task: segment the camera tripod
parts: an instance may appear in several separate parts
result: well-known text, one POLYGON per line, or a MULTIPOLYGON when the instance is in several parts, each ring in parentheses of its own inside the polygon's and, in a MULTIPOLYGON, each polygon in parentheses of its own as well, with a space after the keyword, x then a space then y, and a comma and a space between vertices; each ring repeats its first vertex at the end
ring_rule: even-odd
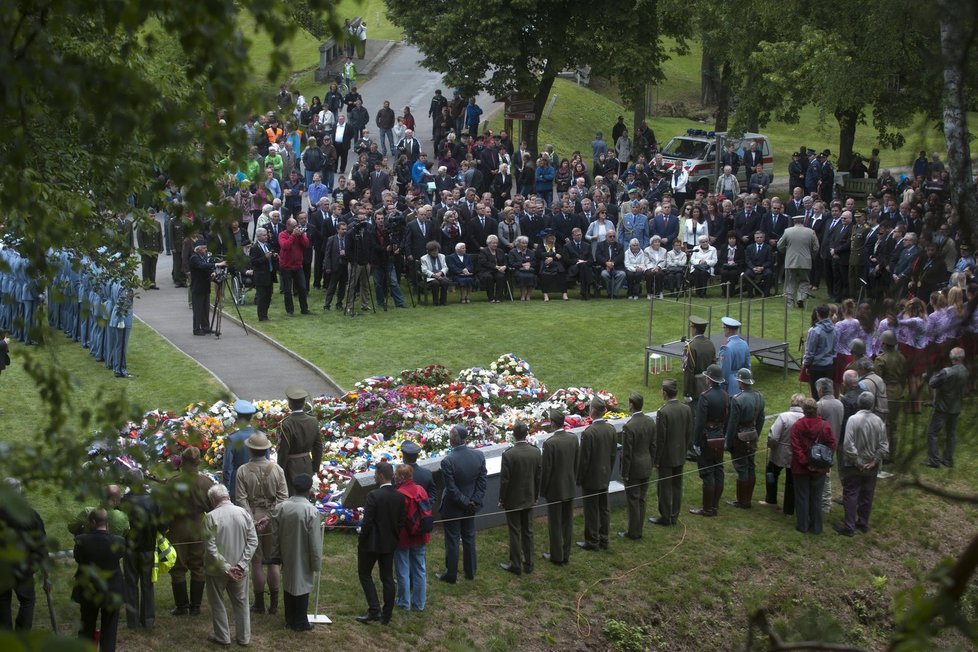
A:
MULTIPOLYGON (((215 287, 214 299, 212 307, 212 312, 210 324, 210 329, 216 338, 220 338, 223 314, 224 296, 226 291, 230 293, 233 298, 234 295, 231 286, 230 274, 226 272, 220 278, 211 280, 215 287)), ((240 308, 237 301, 232 301, 245 334, 248 335, 248 329, 245 324, 240 308)))

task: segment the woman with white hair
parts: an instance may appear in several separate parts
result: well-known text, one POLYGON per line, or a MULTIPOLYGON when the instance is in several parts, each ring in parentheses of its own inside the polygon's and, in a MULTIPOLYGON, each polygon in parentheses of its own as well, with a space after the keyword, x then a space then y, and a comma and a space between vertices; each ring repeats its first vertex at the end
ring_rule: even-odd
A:
POLYGON ((556 235, 548 229, 543 239, 543 245, 536 250, 536 257, 539 270, 540 288, 543 294, 544 303, 549 301, 549 292, 560 292, 564 301, 568 301, 566 270, 563 254, 556 244, 556 235))
POLYGON ((516 247, 509 253, 508 260, 509 268, 513 271, 515 283, 519 286, 521 294, 521 301, 529 301, 533 290, 536 286, 537 278, 535 266, 535 257, 533 253, 528 247, 529 240, 527 236, 521 235, 516 240, 516 247))
MULTIPOLYGON (((800 393, 794 393, 791 398, 789 410, 778 415, 768 434, 768 461, 765 475, 766 487, 766 493, 765 500, 759 501, 761 505, 777 506, 778 484, 782 469, 790 469, 792 459, 791 438, 791 430, 795 423, 804 416, 802 406, 806 397, 800 393)), ((793 515, 795 506, 794 499, 794 487, 792 475, 789 470, 785 475, 785 483, 783 505, 783 514, 788 515, 793 515)))
POLYGON ((624 253, 624 264, 626 272, 626 280, 628 291, 628 298, 631 300, 637 300, 641 291, 641 287, 642 281, 645 277, 648 270, 648 259, 637 238, 632 238, 629 242, 628 248, 624 253))
POLYGON ((655 295, 662 299, 662 289, 665 276, 667 250, 661 246, 661 237, 655 234, 651 239, 649 246, 643 250, 648 260, 648 267, 646 275, 648 295, 648 299, 652 299, 655 295))
POLYGON ((447 263, 449 271, 449 277, 459 290, 461 304, 466 304, 470 303, 469 293, 476 280, 474 263, 470 255, 466 253, 466 245, 463 241, 454 246, 454 252, 447 257, 447 263))

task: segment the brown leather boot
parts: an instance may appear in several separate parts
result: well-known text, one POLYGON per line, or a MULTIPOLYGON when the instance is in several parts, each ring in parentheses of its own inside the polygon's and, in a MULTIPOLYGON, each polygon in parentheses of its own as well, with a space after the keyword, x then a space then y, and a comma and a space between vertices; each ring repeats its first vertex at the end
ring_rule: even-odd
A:
POLYGON ((740 499, 740 501, 748 510, 752 505, 752 499, 756 484, 756 476, 744 481, 744 486, 743 495, 740 499))
POLYGON ((716 516, 716 511, 713 505, 713 498, 715 491, 714 485, 705 485, 704 483, 702 491, 702 508, 689 509, 689 513, 702 516, 709 517, 716 516))
POLYGON ((712 509, 715 515, 719 515, 719 506, 724 487, 722 483, 714 485, 713 489, 712 502, 712 509))

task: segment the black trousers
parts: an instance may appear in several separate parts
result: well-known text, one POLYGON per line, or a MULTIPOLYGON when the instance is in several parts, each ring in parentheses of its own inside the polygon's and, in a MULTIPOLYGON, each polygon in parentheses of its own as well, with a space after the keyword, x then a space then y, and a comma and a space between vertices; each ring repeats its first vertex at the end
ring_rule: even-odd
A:
POLYGON ((286 626, 293 629, 308 629, 308 614, 309 594, 297 595, 293 595, 283 590, 284 613, 286 626))
POLYGON ((256 292, 257 313, 260 320, 264 320, 268 319, 268 311, 272 296, 272 284, 255 286, 256 292))
POLYGON ((341 262, 340 266, 329 274, 324 306, 325 308, 329 308, 335 294, 337 298, 337 309, 342 308, 348 279, 348 265, 341 262))
POLYGON ((127 626, 131 629, 138 627, 153 627, 155 620, 155 594, 152 579, 152 573, 154 565, 154 551, 129 553, 125 556, 123 565, 124 575, 124 590, 127 626))
POLYGON ((34 576, 32 574, 26 577, 18 579, 13 588, 0 592, 0 629, 8 630, 29 631, 32 627, 36 598, 34 576), (19 608, 16 620, 13 619, 12 606, 12 600, 15 593, 19 603, 19 608))
POLYGON ((155 254, 151 255, 141 254, 142 272, 142 279, 152 285, 156 285, 158 255, 155 254))
POLYGON ((305 276, 301 268, 294 270, 280 269, 281 287, 284 296, 284 300, 286 311, 290 315, 294 313, 293 291, 297 296, 302 313, 308 312, 307 296, 305 276))
POLYGON ((429 289, 432 295, 432 302, 434 306, 443 306, 447 304, 447 291, 449 282, 445 277, 440 280, 432 280, 427 283, 429 289))
POLYGON ((96 630, 100 631, 98 648, 100 652, 114 652, 116 648, 118 626, 120 615, 118 607, 99 606, 83 600, 80 604, 81 623, 80 638, 94 642, 96 630))
POLYGON ((375 616, 379 616, 386 621, 390 619, 394 605, 396 590, 394 578, 394 553, 379 554, 360 549, 358 553, 358 559, 357 563, 358 575, 368 605, 369 613, 375 616), (383 594, 383 606, 381 606, 372 574, 375 565, 379 565, 383 594))
POLYGON ((210 315, 209 311, 210 293, 210 284, 203 291, 197 290, 192 291, 191 295, 193 319, 193 329, 195 333, 205 331, 210 328, 210 315))
POLYGON ((547 508, 551 562, 560 563, 568 561, 573 539, 573 500, 566 500, 547 505, 547 508))
POLYGON ((317 289, 322 288, 323 274, 323 261, 325 254, 325 249, 321 248, 316 248, 313 253, 313 287, 317 289))

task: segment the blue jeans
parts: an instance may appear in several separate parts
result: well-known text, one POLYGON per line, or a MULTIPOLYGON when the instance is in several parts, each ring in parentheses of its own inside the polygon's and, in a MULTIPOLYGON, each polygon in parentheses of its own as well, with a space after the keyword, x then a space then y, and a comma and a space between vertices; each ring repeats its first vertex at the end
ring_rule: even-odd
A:
POLYGON ((392 129, 383 129, 379 129, 379 143, 381 151, 383 155, 396 154, 395 142, 394 141, 392 129), (391 143, 388 150, 387 143, 391 143))
POLYGON ((394 301, 395 306, 404 306, 404 298, 401 289, 399 285, 396 271, 392 263, 386 264, 386 275, 384 268, 376 265, 372 267, 372 273, 374 282, 378 305, 385 307, 387 302, 386 297, 389 292, 394 301))
POLYGON ((395 605, 402 608, 423 611, 426 605, 426 544, 421 544, 412 548, 398 548, 395 552, 395 575, 397 582, 397 594, 395 605))

